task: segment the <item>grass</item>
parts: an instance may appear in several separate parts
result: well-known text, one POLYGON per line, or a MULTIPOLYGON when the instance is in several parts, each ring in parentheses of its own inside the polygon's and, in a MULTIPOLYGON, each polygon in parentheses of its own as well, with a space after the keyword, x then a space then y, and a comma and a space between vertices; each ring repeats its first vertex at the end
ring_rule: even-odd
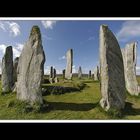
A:
MULTIPOLYGON (((80 90, 70 91, 72 92, 67 91, 62 94, 57 95, 53 94, 44 95, 43 98, 45 102, 48 106, 40 111, 39 105, 38 107, 36 104, 35 108, 31 108, 28 104, 24 102, 20 102, 16 100, 16 93, 3 94, 0 94, 0 119, 3 120, 11 119, 22 120, 26 119, 31 120, 29 119, 36 120, 52 120, 50 119, 59 120, 92 120, 97 120, 118 119, 122 119, 133 120, 140 119, 140 96, 136 97, 128 94, 127 95, 125 110, 123 110, 121 114, 113 110, 107 113, 100 107, 99 102, 101 98, 100 87, 100 83, 96 81, 95 83, 92 79, 90 79, 86 78, 86 77, 80 80, 75 77, 74 77, 72 81, 65 81, 65 82, 60 78, 59 77, 60 82, 55 84, 45 84, 41 85, 45 88, 52 86, 57 87, 55 86, 69 87, 78 89, 80 90), (83 85, 84 83, 84 87, 82 87, 83 85)), ((138 77, 138 81, 140 82, 140 77, 138 77)))

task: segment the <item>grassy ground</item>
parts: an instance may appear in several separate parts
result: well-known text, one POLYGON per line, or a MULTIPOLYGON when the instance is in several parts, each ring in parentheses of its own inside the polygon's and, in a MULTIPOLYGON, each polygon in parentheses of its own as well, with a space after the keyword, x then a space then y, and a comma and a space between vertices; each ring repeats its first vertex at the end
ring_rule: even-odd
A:
MULTIPOLYGON (((75 77, 72 82, 65 81, 64 83, 62 79, 60 79, 60 83, 51 85, 49 84, 44 84, 43 87, 54 86, 76 87, 76 89, 79 85, 79 83, 84 83, 86 86, 81 90, 69 92, 64 94, 56 95, 50 94, 52 95, 47 95, 43 96, 44 100, 47 101, 48 105, 49 105, 48 109, 44 110, 42 111, 44 112, 34 112, 34 111, 27 113, 21 111, 20 105, 18 106, 9 106, 9 103, 11 103, 11 101, 16 99, 16 94, 12 94, 0 95, 0 118, 1 120, 10 119, 17 119, 15 120, 22 119, 34 119, 38 120, 39 119, 44 120, 48 120, 52 119, 57 120, 65 120, 63 119, 70 120, 74 120, 78 119, 83 120, 92 119, 90 120, 102 119, 100 120, 109 119, 140 119, 140 97, 133 97, 129 95, 127 95, 125 111, 124 109, 122 116, 119 118, 109 114, 103 111, 99 105, 99 102, 101 98, 100 90, 100 86, 99 82, 94 82, 91 78, 90 80, 85 78, 81 80, 79 80, 75 77)), ((140 81, 140 77, 139 76, 138 81, 140 81)))

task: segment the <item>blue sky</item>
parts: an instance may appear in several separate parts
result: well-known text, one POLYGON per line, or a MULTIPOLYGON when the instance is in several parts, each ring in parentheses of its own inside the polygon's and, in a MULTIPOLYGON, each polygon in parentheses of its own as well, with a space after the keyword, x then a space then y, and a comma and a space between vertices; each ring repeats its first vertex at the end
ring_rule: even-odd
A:
POLYGON ((0 20, 0 59, 2 59, 6 46, 10 45, 13 46, 14 57, 19 56, 24 44, 28 39, 30 31, 33 25, 38 25, 40 28, 42 36, 42 42, 46 57, 45 68, 45 73, 49 73, 50 66, 55 66, 57 73, 61 73, 66 66, 66 62, 65 55, 68 49, 72 48, 74 56, 73 61, 74 62, 73 67, 73 72, 77 72, 79 66, 81 66, 83 73, 88 73, 89 70, 93 70, 97 64, 99 66, 99 31, 100 25, 104 24, 108 25, 111 30, 117 38, 119 43, 122 48, 128 43, 134 41, 138 41, 137 64, 137 74, 140 74, 140 52, 139 48, 140 36, 140 21, 109 21, 105 20, 101 21, 96 20, 94 21, 55 21, 27 20, 5 20, 7 21, 0 20))

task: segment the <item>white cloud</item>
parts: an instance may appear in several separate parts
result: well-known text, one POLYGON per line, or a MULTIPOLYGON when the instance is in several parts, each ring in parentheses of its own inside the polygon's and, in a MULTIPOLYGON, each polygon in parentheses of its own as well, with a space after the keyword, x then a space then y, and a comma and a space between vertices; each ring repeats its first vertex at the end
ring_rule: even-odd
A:
POLYGON ((53 27, 56 23, 56 21, 52 21, 44 20, 40 22, 42 23, 42 25, 47 29, 53 29, 53 27))
MULTIPOLYGON (((0 46, 0 50, 1 54, 3 54, 4 55, 6 47, 8 47, 4 44, 1 44, 0 46)), ((2 58, 2 57, 1 56, 1 58, 2 58)))
MULTIPOLYGON (((50 75, 50 67, 52 66, 45 66, 44 70, 44 74, 50 75)), ((62 74, 62 70, 58 69, 56 69, 56 74, 62 74)), ((54 65, 53 68, 55 68, 54 65)))
POLYGON ((3 31, 11 33, 10 34, 10 35, 15 37, 19 35, 20 35, 21 31, 20 33, 20 28, 19 24, 18 24, 15 22, 4 21, 0 21, 0 27, 3 31))
MULTIPOLYGON (((16 45, 11 47, 13 48, 13 57, 16 58, 14 57, 19 57, 21 53, 22 49, 24 45, 20 43, 16 43, 16 45)), ((10 45, 0 44, 0 54, 1 54, 0 58, 2 58, 5 52, 7 46, 8 46, 10 45)))
POLYGON ((45 74, 49 75, 50 73, 50 66, 45 66, 44 69, 44 74, 45 74))
POLYGON ((5 26, 3 22, 0 22, 0 28, 4 31, 6 31, 5 26))
POLYGON ((24 44, 18 43, 16 43, 17 48, 16 46, 16 48, 20 51, 22 51, 24 44))
POLYGON ((126 41, 135 37, 140 37, 140 21, 127 21, 123 23, 121 28, 119 32, 118 30, 117 37, 120 41, 126 41))
POLYGON ((14 58, 17 57, 19 57, 21 53, 22 52, 17 49, 18 48, 13 47, 13 54, 14 58))
POLYGON ((63 60, 66 59, 66 56, 63 56, 59 58, 59 60, 63 60))
POLYGON ((94 40, 95 39, 94 36, 90 36, 88 39, 90 42, 90 40, 94 40))
POLYGON ((136 70, 139 70, 140 72, 140 66, 138 66, 137 65, 136 70))
POLYGON ((18 43, 17 42, 15 46, 13 46, 13 54, 14 58, 17 57, 19 57, 23 48, 24 44, 18 43))
POLYGON ((91 36, 89 37, 84 40, 80 41, 80 45, 85 44, 90 41, 94 40, 96 38, 93 36, 91 36))
POLYGON ((14 36, 16 36, 20 35, 20 27, 17 23, 13 22, 7 22, 7 23, 9 26, 10 33, 14 36))
POLYGON ((72 73, 76 73, 76 66, 74 64, 72 67, 72 73))
POLYGON ((53 38, 46 35, 42 35, 42 37, 47 39, 48 40, 53 40, 53 38))
POLYGON ((56 69, 56 74, 62 74, 62 70, 56 69))
MULTIPOLYGON (((23 48, 24 45, 20 43, 16 43, 15 46, 12 46, 13 50, 13 60, 15 57, 19 57, 23 48)), ((1 65, 2 57, 4 56, 5 52, 7 46, 10 46, 5 44, 0 44, 0 74, 1 72, 1 65)))
POLYGON ((136 66, 136 74, 139 75, 140 75, 140 66, 136 66))

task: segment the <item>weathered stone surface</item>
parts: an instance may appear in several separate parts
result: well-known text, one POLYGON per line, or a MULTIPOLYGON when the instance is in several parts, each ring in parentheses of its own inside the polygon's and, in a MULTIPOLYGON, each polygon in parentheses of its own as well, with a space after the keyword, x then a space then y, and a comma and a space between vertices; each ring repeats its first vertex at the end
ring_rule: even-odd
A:
POLYGON ((82 77, 82 69, 80 65, 78 72, 78 78, 81 79, 82 77))
POLYGON ((13 53, 12 46, 8 46, 6 49, 5 53, 2 59, 2 92, 10 92, 12 90, 13 84, 13 53))
POLYGON ((135 42, 133 43, 127 44, 125 48, 122 49, 122 53, 123 57, 124 66, 125 82, 127 91, 132 95, 139 95, 140 91, 140 86, 139 88, 138 83, 136 77, 136 69, 137 53, 136 55, 137 51, 137 43, 135 42))
POLYGON ((72 79, 72 73, 73 59, 73 50, 71 49, 67 51, 66 56, 67 62, 65 74, 65 78, 68 79, 72 79))
POLYGON ((99 68, 98 65, 94 70, 94 79, 95 81, 99 81, 100 77, 99 68))
POLYGON ((13 65, 13 76, 14 84, 17 80, 17 69, 19 58, 20 57, 16 57, 14 60, 13 65))
POLYGON ((91 70, 89 70, 88 78, 90 79, 91 77, 91 70))
POLYGON ((19 61, 17 72, 18 72, 17 81, 17 99, 25 101, 27 101, 32 104, 35 103, 43 104, 42 95, 41 84, 43 76, 45 59, 45 55, 43 49, 42 43, 40 30, 38 26, 33 26, 28 40, 24 46, 20 56, 19 61))
POLYGON ((100 28, 100 66, 101 86, 101 90, 102 98, 100 101, 100 103, 101 107, 105 109, 106 111, 110 109, 115 109, 119 110, 125 107, 125 85, 124 70, 122 54, 117 40, 113 34, 110 30, 106 25, 102 25, 100 28))

